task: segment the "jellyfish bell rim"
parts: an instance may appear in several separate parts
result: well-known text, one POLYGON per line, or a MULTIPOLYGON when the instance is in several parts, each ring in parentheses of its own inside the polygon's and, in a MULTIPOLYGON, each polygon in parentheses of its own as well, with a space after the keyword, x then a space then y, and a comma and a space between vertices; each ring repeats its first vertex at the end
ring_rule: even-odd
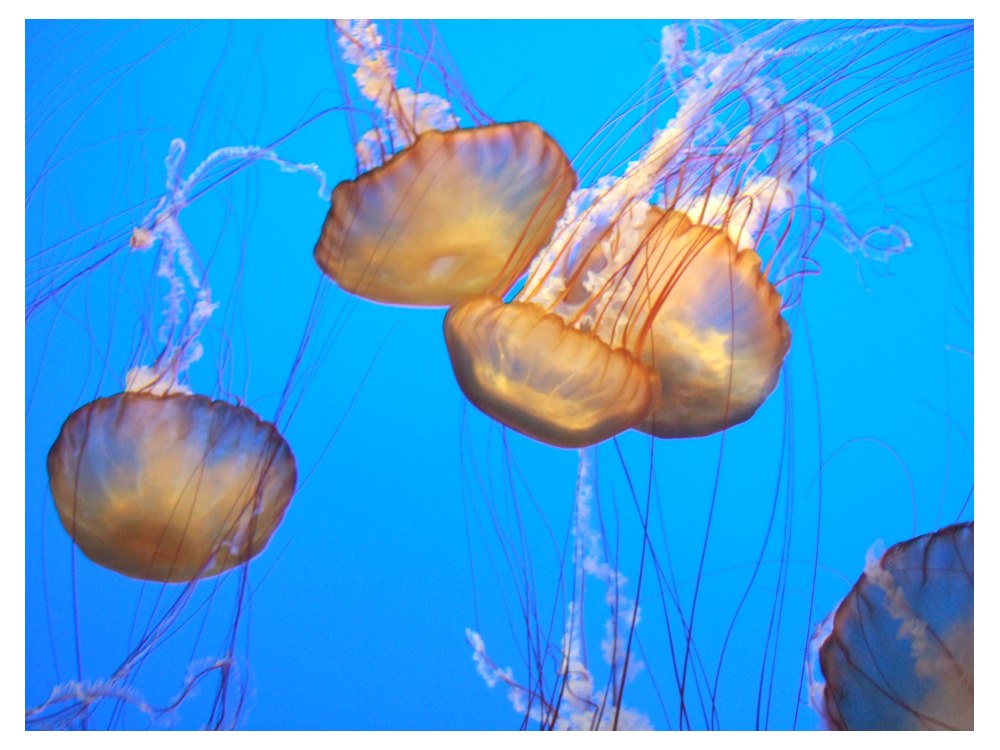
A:
MULTIPOLYGON (((144 391, 124 391, 88 402, 67 416, 47 456, 50 491, 61 522, 75 545, 95 564, 131 578, 166 583, 186 583, 215 576, 249 562, 266 547, 285 515, 296 488, 297 470, 294 454, 277 427, 246 407, 198 394, 178 393, 159 395, 144 391), (175 425, 177 441, 155 446, 156 462, 170 461, 170 449, 192 435, 203 444, 197 466, 186 466, 188 474, 178 473, 173 479, 198 477, 194 497, 175 497, 170 507, 155 502, 169 494, 169 487, 128 487, 129 475, 138 469, 128 466, 131 450, 141 451, 158 421, 143 417, 143 412, 166 403, 174 412, 160 418, 161 423, 181 412, 189 422, 175 425), (228 436, 228 440, 252 444, 235 460, 251 464, 252 488, 245 477, 230 480, 218 475, 230 467, 214 453, 226 439, 222 432, 233 425, 242 434, 228 436), (177 537, 177 523, 172 514, 184 503, 188 505, 185 525, 193 517, 196 504, 203 513, 212 509, 228 511, 207 541, 204 535, 189 536, 186 525, 177 537), (91 429, 101 429, 102 423, 114 433, 103 437, 93 450, 105 452, 103 470, 120 472, 116 476, 84 478, 82 464, 94 458, 85 454, 95 442, 91 429), (142 530, 128 513, 140 505, 162 513, 142 530), (79 510, 95 497, 82 495, 96 491, 98 507, 89 520, 79 510), (122 482, 125 501, 114 502, 114 481, 122 482), (72 469, 73 481, 64 480, 62 469, 72 469), (110 547, 116 542, 126 545, 124 552, 110 547), (81 478, 92 486, 81 488, 81 478), (213 489, 229 494, 212 495, 213 489), (228 508, 220 504, 233 500, 228 508)), ((159 465, 154 471, 169 473, 172 469, 159 465)))
POLYGON ((330 196, 330 205, 312 256, 322 272, 347 292, 384 304, 444 308, 473 293, 506 293, 524 273, 536 253, 548 242, 577 182, 576 172, 561 146, 540 125, 526 120, 444 130, 429 129, 419 134, 411 144, 391 155, 386 161, 336 185, 330 196), (416 200, 434 201, 450 208, 456 204, 445 197, 447 181, 423 177, 420 170, 435 159, 438 173, 451 168, 450 178, 463 177, 476 188, 463 193, 466 213, 471 214, 479 200, 485 206, 481 211, 502 230, 500 240, 493 240, 487 224, 477 230, 481 236, 467 239, 464 235, 475 228, 470 216, 441 240, 449 221, 432 222, 419 216, 425 225, 406 236, 414 208, 403 214, 400 207, 417 193, 413 185, 421 178, 425 184, 416 200), (457 149, 483 150, 482 142, 498 140, 510 154, 494 158, 477 170, 455 165, 457 149), (542 186, 525 198, 523 183, 502 184, 499 179, 531 179, 542 186), (497 198, 484 195, 493 184, 508 191, 497 198), (532 208, 515 216, 517 198, 532 208), (532 148, 533 161, 511 158, 532 148), (398 176, 404 182, 400 188, 393 183, 398 176), (366 233, 381 233, 370 240, 366 233), (533 168, 539 175, 525 174, 533 168), (378 205, 367 210, 365 203, 378 205), (396 234, 384 241, 388 232, 396 234))

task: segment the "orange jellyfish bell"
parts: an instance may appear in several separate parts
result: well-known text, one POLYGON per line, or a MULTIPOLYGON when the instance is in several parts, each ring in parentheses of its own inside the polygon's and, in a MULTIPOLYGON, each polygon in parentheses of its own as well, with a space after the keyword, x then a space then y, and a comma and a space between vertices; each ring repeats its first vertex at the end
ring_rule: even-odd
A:
POLYGON ((637 321, 626 336, 627 344, 641 360, 659 373, 660 389, 653 412, 636 428, 660 438, 705 436, 749 419, 773 390, 790 343, 790 329, 781 315, 782 298, 761 273, 761 259, 751 247, 738 250, 728 234, 720 229, 691 222, 685 214, 675 211, 665 212, 653 206, 649 211, 647 232, 636 256, 644 262, 631 264, 626 274, 633 288, 643 287, 643 296, 636 299, 630 316, 637 321))
POLYGON ((623 349, 613 349, 594 334, 570 327, 558 316, 531 302, 504 303, 497 297, 481 295, 467 298, 450 309, 445 321, 445 337, 456 378, 465 394, 484 412, 536 439, 560 447, 581 447, 601 441, 635 425, 650 412, 660 384, 657 374, 623 349))
POLYGON ((98 564, 131 577, 166 582, 188 581, 217 574, 249 560, 264 548, 283 517, 296 485, 296 464, 289 447, 273 425, 260 420, 251 410, 191 394, 156 395, 146 392, 125 392, 84 405, 67 419, 47 458, 50 487, 62 524, 86 556, 98 564))
POLYGON ((354 68, 354 78, 360 92, 373 106, 375 127, 361 135, 355 144, 361 175, 340 183, 331 194, 331 204, 313 255, 322 271, 348 292, 376 301, 402 305, 447 306, 467 295, 485 292, 504 294, 524 272, 534 255, 547 243, 576 183, 576 175, 562 149, 539 126, 525 121, 460 129, 447 98, 398 86, 396 62, 373 23, 366 21, 339 21, 337 27, 343 60, 354 68))
POLYGON ((897 544, 876 560, 871 554, 864 572, 832 617, 832 630, 819 647, 819 661, 826 684, 811 684, 811 699, 830 728, 868 730, 974 729, 974 527, 972 522, 955 525, 897 544))
POLYGON ((534 255, 547 242, 575 184, 575 175, 560 147, 539 127, 528 121, 441 132, 433 130, 419 134, 414 143, 392 157, 385 164, 337 186, 313 256, 322 270, 345 290, 375 301, 399 304, 434 306, 449 305, 465 295, 493 290, 503 294, 526 269, 534 255))

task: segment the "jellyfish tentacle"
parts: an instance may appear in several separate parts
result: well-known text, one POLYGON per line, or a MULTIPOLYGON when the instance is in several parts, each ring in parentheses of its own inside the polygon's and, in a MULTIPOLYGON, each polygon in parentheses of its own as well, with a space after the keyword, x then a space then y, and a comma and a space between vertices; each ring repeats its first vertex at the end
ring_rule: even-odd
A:
POLYGON ((327 198, 327 177, 315 163, 295 163, 282 158, 272 149, 255 146, 234 146, 219 148, 207 156, 185 179, 182 175, 187 149, 184 139, 174 138, 164 161, 166 169, 165 193, 132 234, 130 244, 133 251, 145 252, 157 244, 157 276, 167 281, 168 289, 164 296, 163 321, 158 330, 158 340, 163 347, 152 366, 136 365, 126 375, 126 390, 161 394, 192 392, 184 382, 188 369, 203 356, 200 335, 220 303, 212 300, 212 291, 197 254, 180 221, 180 214, 195 196, 195 191, 220 168, 233 163, 235 170, 258 161, 270 161, 287 173, 303 172, 318 182, 318 194, 321 199, 327 198), (193 290, 194 298, 187 309, 188 289, 193 290))

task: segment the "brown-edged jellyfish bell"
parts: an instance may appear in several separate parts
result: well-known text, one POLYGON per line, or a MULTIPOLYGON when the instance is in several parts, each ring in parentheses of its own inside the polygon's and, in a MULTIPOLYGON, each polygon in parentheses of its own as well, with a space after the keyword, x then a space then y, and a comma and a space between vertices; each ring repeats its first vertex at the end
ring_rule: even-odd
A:
POLYGON ((803 100, 782 101, 781 81, 761 75, 768 68, 767 52, 742 46, 719 58, 711 79, 692 75, 677 90, 678 112, 616 179, 604 177, 592 188, 575 191, 550 243, 533 262, 525 284, 511 302, 490 294, 467 297, 451 308, 445 322, 445 336, 457 380, 468 398, 487 414, 523 433, 556 446, 577 447, 597 443, 631 427, 662 438, 708 435, 749 419, 773 390, 790 343, 790 328, 782 317, 783 299, 768 280, 768 272, 781 274, 794 251, 787 240, 797 197, 806 191, 809 158, 830 135, 823 113, 803 100), (742 98, 771 101, 770 108, 745 108, 734 121, 732 103, 742 98), (768 239, 769 268, 762 270, 759 251, 768 239))
POLYGON ((67 419, 47 458, 50 487, 61 522, 85 555, 99 565, 135 578, 167 582, 186 581, 217 574, 247 561, 263 549, 282 519, 296 486, 296 464, 290 448, 278 431, 247 408, 186 393, 160 395, 141 391, 121 393, 86 404, 67 419))
POLYGON ((812 682, 809 693, 813 704, 829 728, 864 730, 973 730, 974 721, 974 526, 971 522, 953 525, 895 545, 880 556, 870 553, 863 573, 814 642, 825 682, 812 682))
POLYGON ((323 272, 348 292, 376 301, 400 305, 446 306, 469 294, 507 292, 550 238, 577 178, 561 148, 537 124, 520 122, 461 128, 448 100, 433 94, 397 86, 397 67, 375 24, 365 21, 337 21, 336 27, 344 61, 355 67, 354 79, 361 94, 374 105, 376 126, 359 137, 356 146, 360 176, 337 185, 313 256, 323 272))

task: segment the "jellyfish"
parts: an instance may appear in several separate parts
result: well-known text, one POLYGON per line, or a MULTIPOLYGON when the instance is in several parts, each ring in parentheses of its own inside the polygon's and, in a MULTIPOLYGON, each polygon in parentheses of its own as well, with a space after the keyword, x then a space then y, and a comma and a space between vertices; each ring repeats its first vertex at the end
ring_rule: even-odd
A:
POLYGON ((275 427, 247 408, 193 394, 185 382, 190 366, 202 358, 200 335, 217 308, 204 272, 198 274, 199 259, 180 224, 180 215, 205 174, 229 160, 260 159, 276 161, 287 169, 317 173, 314 165, 287 165, 272 152, 254 148, 223 148, 212 153, 186 179, 180 174, 187 149, 182 139, 173 140, 166 162, 166 193, 128 240, 131 251, 146 252, 156 245, 157 275, 167 281, 164 316, 158 335, 163 348, 152 366, 138 365, 126 374, 127 391, 91 402, 69 415, 48 455, 47 465, 51 490, 62 524, 88 558, 119 573, 147 580, 174 582, 214 575, 248 561, 265 546, 282 519, 295 488, 297 472, 291 449, 275 427))
MULTIPOLYGON (((361 135, 355 145, 360 175, 337 185, 313 256, 321 269, 343 289, 371 300, 394 304, 436 306, 449 305, 461 297, 481 292, 506 293, 550 236, 577 179, 563 151, 542 129, 532 122, 492 123, 462 129, 449 99, 398 85, 397 58, 404 58, 406 50, 394 50, 386 45, 376 25, 368 21, 337 21, 336 28, 344 61, 354 68, 354 78, 361 95, 375 106, 374 127, 361 135)), ((421 60, 417 84, 424 84, 436 71, 433 59, 421 60)), ((458 101, 469 98, 456 91, 451 94, 458 101)), ((445 86, 456 85, 445 77, 445 86)))
MULTIPOLYGON (((163 319, 157 335, 162 348, 152 365, 138 365, 127 371, 125 391, 87 403, 68 416, 48 454, 47 463, 50 490, 62 525, 77 547, 93 562, 117 573, 146 581, 190 583, 245 565, 264 549, 282 520, 296 487, 297 466, 289 445, 278 430, 247 407, 193 393, 188 383, 190 367, 203 358, 202 332, 218 308, 201 261, 181 224, 181 214, 207 175, 231 162, 274 161, 287 170, 321 174, 314 165, 289 165, 270 150, 249 147, 223 148, 212 153, 184 178, 186 144, 175 138, 166 157, 166 192, 130 236, 128 250, 154 256, 157 277, 166 282, 163 319)), ((58 727, 62 721, 86 723, 93 703, 99 703, 104 691, 128 682, 148 643, 137 648, 101 689, 93 692, 80 682, 56 691, 44 703, 28 712, 29 721, 58 727)), ((156 628, 170 627, 183 608, 174 606, 156 628)), ((223 705, 219 721, 225 723, 225 676, 217 692, 223 705)))
POLYGON ((817 681, 809 688, 817 709, 829 728, 867 730, 973 730, 974 700, 974 526, 972 522, 954 525, 896 544, 881 554, 870 550, 863 574, 831 616, 827 633, 816 646, 825 683, 817 681))

